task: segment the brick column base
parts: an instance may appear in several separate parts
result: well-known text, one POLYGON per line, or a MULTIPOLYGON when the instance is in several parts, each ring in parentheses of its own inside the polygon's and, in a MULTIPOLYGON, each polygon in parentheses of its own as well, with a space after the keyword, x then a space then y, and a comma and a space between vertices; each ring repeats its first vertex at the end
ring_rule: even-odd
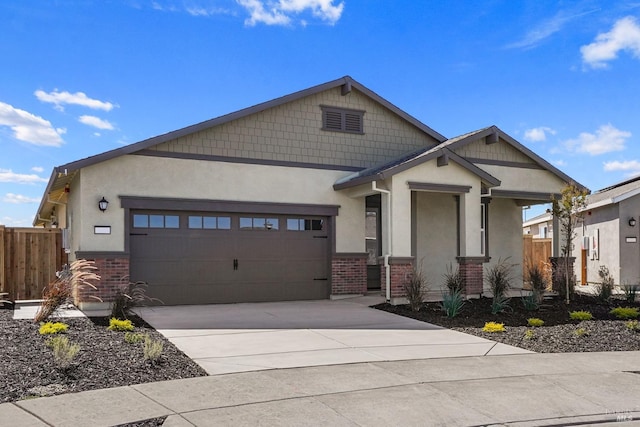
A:
POLYGON ((129 280, 129 257, 125 255, 100 255, 82 254, 84 259, 94 261, 97 268, 95 272, 101 279, 92 283, 97 289, 86 286, 77 288, 75 294, 75 303, 84 309, 83 307, 92 306, 99 309, 108 308, 111 303, 119 291, 124 289, 128 286, 129 280))
MULTIPOLYGON (((558 292, 561 296, 566 296, 566 290, 565 273, 566 269, 565 260, 563 257, 550 257, 549 259, 552 269, 552 290, 558 292)), ((569 257, 569 272, 571 293, 576 282, 574 274, 575 257, 569 257)))
POLYGON ((361 295, 366 294, 367 290, 367 263, 368 253, 338 253, 333 255, 331 266, 331 296, 346 295, 352 295, 356 294, 361 295))
MULTIPOLYGON (((390 279, 390 292, 391 304, 395 305, 400 304, 406 304, 406 296, 404 288, 405 284, 412 279, 414 257, 389 257, 390 279)), ((386 296, 386 272, 384 264, 381 264, 381 295, 386 296)))
POLYGON ((483 264, 485 261, 485 257, 458 257, 459 271, 461 277, 464 285, 464 291, 467 296, 472 295, 480 295, 483 291, 483 264))

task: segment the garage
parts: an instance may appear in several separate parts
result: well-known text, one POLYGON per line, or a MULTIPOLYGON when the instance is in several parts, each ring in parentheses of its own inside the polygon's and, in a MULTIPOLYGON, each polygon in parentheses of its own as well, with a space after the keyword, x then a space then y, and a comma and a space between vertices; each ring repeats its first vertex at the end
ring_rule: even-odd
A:
POLYGON ((149 284, 147 294, 169 305, 327 299, 330 291, 330 217, 314 215, 249 212, 244 213, 131 209, 129 215, 130 274, 132 281, 143 281, 149 284))

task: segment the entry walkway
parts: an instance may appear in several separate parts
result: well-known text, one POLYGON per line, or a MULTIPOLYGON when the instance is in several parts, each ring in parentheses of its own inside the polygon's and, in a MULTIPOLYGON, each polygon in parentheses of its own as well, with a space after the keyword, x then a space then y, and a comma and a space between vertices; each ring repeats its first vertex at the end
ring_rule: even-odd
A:
POLYGON ((226 373, 350 363, 474 356, 485 356, 528 353, 528 351, 371 308, 368 306, 381 302, 381 298, 368 297, 339 300, 188 306, 162 306, 137 309, 138 314, 211 375, 226 373))

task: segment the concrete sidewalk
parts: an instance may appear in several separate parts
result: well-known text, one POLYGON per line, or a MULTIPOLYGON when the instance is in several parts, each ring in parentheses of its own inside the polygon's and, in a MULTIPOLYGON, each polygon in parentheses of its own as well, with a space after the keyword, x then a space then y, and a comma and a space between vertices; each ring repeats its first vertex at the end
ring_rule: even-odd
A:
POLYGON ((614 352, 608 353, 530 354, 363 363, 239 373, 153 383, 28 400, 0 405, 0 424, 15 426, 110 426, 166 415, 165 427, 229 425, 238 426, 268 425, 317 426, 441 425, 446 426, 509 425, 517 426, 602 425, 625 425, 640 421, 640 375, 628 371, 637 370, 640 362, 640 352, 614 352))
POLYGON ((288 368, 364 362, 374 362, 449 357, 480 356, 529 353, 525 350, 368 307, 384 300, 380 297, 369 296, 339 300, 334 300, 182 306, 165 306, 136 309, 137 313, 188 356, 201 366, 211 375, 279 368, 288 368))

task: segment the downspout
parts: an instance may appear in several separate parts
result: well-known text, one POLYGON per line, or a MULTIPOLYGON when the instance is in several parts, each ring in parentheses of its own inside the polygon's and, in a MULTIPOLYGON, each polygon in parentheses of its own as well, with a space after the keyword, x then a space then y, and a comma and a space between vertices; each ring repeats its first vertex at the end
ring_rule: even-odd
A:
POLYGON ((389 260, 392 253, 392 243, 391 236, 392 238, 391 223, 391 191, 378 188, 375 179, 372 183, 372 190, 376 192, 386 194, 387 196, 387 213, 386 217, 387 223, 387 247, 388 251, 384 256, 385 277, 386 293, 386 300, 388 303, 391 299, 390 269, 389 260))

